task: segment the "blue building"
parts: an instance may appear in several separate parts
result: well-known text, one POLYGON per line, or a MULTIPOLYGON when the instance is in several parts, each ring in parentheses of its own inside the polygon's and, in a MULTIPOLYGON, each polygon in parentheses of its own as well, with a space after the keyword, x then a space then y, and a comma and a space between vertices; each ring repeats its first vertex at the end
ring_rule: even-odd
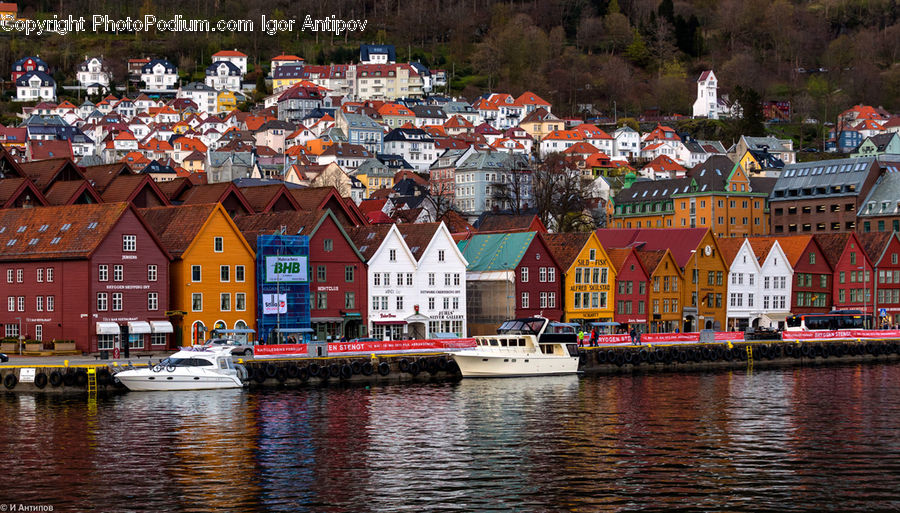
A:
POLYGON ((257 326, 260 342, 264 344, 291 343, 308 343, 312 332, 310 321, 309 260, 309 240, 307 236, 261 235, 257 239, 257 326))

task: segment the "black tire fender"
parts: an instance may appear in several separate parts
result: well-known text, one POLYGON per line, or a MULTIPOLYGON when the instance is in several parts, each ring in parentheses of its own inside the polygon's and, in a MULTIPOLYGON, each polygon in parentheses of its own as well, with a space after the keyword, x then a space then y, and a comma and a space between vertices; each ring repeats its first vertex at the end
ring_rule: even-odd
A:
POLYGON ((56 388, 63 384, 63 376, 59 371, 55 370, 50 373, 49 377, 49 381, 52 387, 56 388))

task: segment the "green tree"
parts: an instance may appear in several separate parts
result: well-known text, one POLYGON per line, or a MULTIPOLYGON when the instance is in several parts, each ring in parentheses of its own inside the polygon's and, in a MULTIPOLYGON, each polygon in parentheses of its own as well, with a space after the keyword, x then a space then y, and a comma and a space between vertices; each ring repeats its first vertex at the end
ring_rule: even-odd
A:
POLYGON ((736 86, 733 92, 735 100, 741 111, 741 120, 738 124, 742 135, 755 136, 765 136, 764 118, 760 93, 753 88, 736 86))
POLYGON ((649 62, 651 56, 650 51, 643 37, 637 29, 634 29, 634 35, 632 40, 625 50, 625 56, 636 65, 642 67, 646 66, 649 62))

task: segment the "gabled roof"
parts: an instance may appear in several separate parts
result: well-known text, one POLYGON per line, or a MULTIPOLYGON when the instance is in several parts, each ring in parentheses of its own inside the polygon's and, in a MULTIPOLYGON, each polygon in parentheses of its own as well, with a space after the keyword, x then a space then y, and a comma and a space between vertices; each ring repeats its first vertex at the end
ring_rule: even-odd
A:
POLYGON ((43 207, 28 209, 10 209, 0 210, 0 261, 84 259, 89 258, 107 236, 129 207, 126 203, 96 204, 43 207))
POLYGON ((230 181, 225 183, 220 183, 196 185, 184 193, 179 199, 184 205, 216 203, 222 203, 232 194, 240 204, 241 203, 247 212, 253 212, 254 210, 237 187, 230 181))
POLYGON ((526 214, 494 213, 486 210, 479 218, 476 222, 478 233, 504 232, 502 233, 533 231, 537 231, 546 233, 546 228, 540 220, 538 216, 534 214, 526 214))
POLYGON ((19 201, 24 202, 27 200, 31 201, 32 206, 48 206, 49 204, 43 195, 28 178, 6 178, 0 180, 0 208, 14 208, 19 201))
POLYGON ((440 223, 432 223, 410 224, 397 224, 401 235, 413 256, 417 262, 420 260, 425 250, 428 246, 435 235, 440 226, 440 223))
POLYGON ((879 265, 888 245, 894 236, 894 232, 869 232, 856 234, 860 242, 870 261, 875 265, 879 265))
POLYGON ((129 174, 127 175, 117 175, 101 193, 104 202, 128 201, 131 204, 142 191, 149 190, 150 194, 153 194, 162 205, 169 205, 170 203, 165 193, 161 191, 154 180, 147 174, 129 174))
POLYGON ((574 232, 572 233, 542 233, 541 236, 556 260, 560 265, 564 271, 568 270, 590 238, 591 232, 574 232))
MULTIPOLYGON (((669 250, 637 250, 636 253, 648 276, 652 276, 659 265, 665 257, 669 250)), ((607 253, 615 248, 606 249, 607 253)), ((676 271, 681 272, 677 268, 677 263, 676 266, 676 271)))
POLYGON ((38 188, 44 191, 56 180, 71 180, 84 178, 81 171, 69 158, 57 158, 20 164, 21 171, 31 179, 38 188))
POLYGON ((710 229, 703 228, 651 229, 597 229, 596 233, 601 244, 605 249, 614 248, 622 248, 632 246, 639 250, 662 250, 669 249, 678 265, 683 268, 691 257, 693 250, 697 250, 702 240, 710 229))
POLYGON ((85 179, 89 180, 97 191, 102 194, 113 180, 119 176, 133 174, 127 164, 121 163, 106 164, 94 166, 90 166, 82 168, 85 179))
MULTIPOLYGON (((231 219, 220 204, 196 204, 190 205, 158 207, 138 209, 139 214, 156 235, 165 249, 175 258, 181 257, 189 250, 196 240, 199 234, 209 221, 214 211, 221 210, 226 222, 231 223, 231 219)), ((254 250, 241 238, 249 253, 254 250)), ((235 226, 235 230, 239 236, 240 232, 235 226)))
POLYGON ((374 255, 394 225, 392 224, 372 224, 374 225, 363 226, 352 228, 348 230, 355 246, 363 257, 365 261, 369 261, 374 255))
POLYGON ((57 181, 44 192, 44 196, 49 204, 55 206, 90 203, 102 203, 103 201, 101 196, 92 186, 88 180, 75 180, 57 181))
MULTIPOLYGON (((726 265, 726 267, 730 269, 734 261, 747 239, 743 237, 720 237, 717 241, 718 246, 726 265)), ((761 263, 760 259, 757 263, 761 263)))
POLYGON ((792 267, 797 267, 803 257, 808 259, 806 250, 810 244, 817 245, 812 235, 796 235, 794 236, 780 236, 774 237, 778 242, 792 267))
POLYGON ((852 235, 849 231, 840 233, 816 234, 814 237, 831 267, 835 269, 852 235))
MULTIPOLYGON (((626 261, 632 253, 637 254, 636 250, 632 247, 626 248, 612 248, 605 250, 613 267, 617 273, 621 272, 626 261)), ((647 270, 640 258, 636 257, 638 264, 645 275, 649 276, 652 271, 647 270)))
POLYGON ((299 204, 286 186, 283 183, 279 184, 275 184, 245 187, 240 187, 241 192, 253 208, 253 211, 261 213, 268 212, 280 202, 288 202, 292 210, 296 211, 301 209, 299 204))
POLYGON ((459 243, 460 248, 464 257, 469 263, 466 271, 507 271, 515 269, 534 239, 537 232, 522 232, 520 233, 488 234, 475 234, 467 240, 459 243))

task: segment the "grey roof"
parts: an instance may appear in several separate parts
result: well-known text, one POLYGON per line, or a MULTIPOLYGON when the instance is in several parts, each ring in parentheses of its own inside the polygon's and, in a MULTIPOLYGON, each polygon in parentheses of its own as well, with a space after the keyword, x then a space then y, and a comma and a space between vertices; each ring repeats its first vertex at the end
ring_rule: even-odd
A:
POLYGON ((861 187, 872 170, 875 161, 874 157, 840 159, 790 164, 785 166, 773 189, 771 200, 776 201, 783 199, 793 199, 816 196, 857 196, 861 187))
POLYGON ((449 101, 442 106, 443 110, 449 115, 465 113, 472 114, 477 114, 477 110, 469 104, 465 102, 459 101, 449 101))
POLYGON ((343 116, 350 130, 364 130, 368 129, 377 130, 383 132, 381 125, 380 125, 369 117, 363 114, 343 113, 343 116))
POLYGON ((141 68, 142 74, 152 73, 153 67, 158 64, 162 64, 165 69, 165 73, 173 74, 177 72, 177 68, 169 61, 165 59, 153 59, 141 68))
POLYGON ((624 204, 651 201, 665 201, 671 199, 672 195, 677 194, 682 194, 690 192, 691 178, 681 178, 661 180, 638 180, 633 183, 631 187, 622 189, 615 197, 615 204, 624 204))
POLYGON ((900 163, 890 163, 885 165, 884 173, 879 178, 874 185, 858 212, 858 217, 868 217, 892 215, 900 214, 900 163))
POLYGON ((28 86, 31 78, 37 76, 41 81, 41 86, 47 87, 48 86, 55 86, 55 80, 48 74, 42 71, 35 70, 25 73, 16 80, 16 86, 28 86))
POLYGON ((525 160, 523 156, 504 152, 490 151, 480 151, 471 155, 458 165, 457 170, 500 170, 502 171, 511 169, 512 167, 521 163, 520 161, 525 160))
POLYGON ((370 176, 392 176, 393 174, 384 163, 375 158, 369 158, 364 161, 358 166, 354 172, 355 175, 363 174, 370 176))
POLYGON ((784 168, 785 165, 783 161, 775 155, 766 151, 748 150, 751 155, 755 158, 760 165, 762 169, 779 169, 784 168))
POLYGON ((457 149, 451 148, 444 151, 432 164, 430 168, 438 169, 442 167, 440 163, 442 159, 452 159, 451 166, 455 166, 458 162, 467 152, 469 148, 463 149, 457 149))
POLYGON ((387 58, 389 62, 396 62, 396 51, 394 45, 385 44, 377 45, 366 44, 360 46, 360 61, 369 61, 371 54, 387 54, 387 58))
POLYGON ((294 183, 276 179, 260 178, 237 178, 232 181, 238 188, 264 186, 273 185, 284 185, 290 189, 301 189, 306 187, 294 183))
POLYGON ((94 166, 101 165, 105 164, 105 162, 100 156, 94 155, 85 155, 78 163, 79 166, 84 167, 94 166))
POLYGON ((762 150, 766 148, 770 151, 790 151, 788 147, 784 144, 786 142, 775 137, 760 137, 742 136, 749 150, 762 150))
POLYGON ((444 110, 440 107, 428 105, 415 105, 410 108, 418 118, 433 118, 446 119, 447 116, 444 110))
POLYGON ((384 142, 401 141, 429 142, 433 143, 434 141, 431 135, 422 129, 416 128, 398 128, 389 132, 384 138, 384 142))
POLYGON ((874 135, 866 138, 860 143, 860 147, 866 140, 870 140, 876 146, 876 151, 881 152, 887 151, 886 150, 891 141, 895 137, 900 137, 897 133, 893 132, 883 133, 874 135))
POLYGON ((181 86, 181 89, 187 91, 196 91, 213 92, 217 92, 213 87, 208 86, 204 83, 198 82, 192 82, 185 85, 181 86))
POLYGON ((251 166, 253 159, 251 152, 244 152, 212 151, 208 153, 208 165, 211 167, 217 167, 222 166, 224 162, 231 158, 234 164, 238 165, 251 166))
POLYGON ((712 140, 696 140, 708 153, 710 149, 706 147, 710 147, 717 153, 725 154, 726 150, 720 141, 712 140))
POLYGON ((223 65, 228 69, 228 76, 240 76, 241 74, 240 67, 239 69, 236 65, 229 61, 216 61, 206 68, 206 76, 214 75, 218 75, 218 68, 223 65))

